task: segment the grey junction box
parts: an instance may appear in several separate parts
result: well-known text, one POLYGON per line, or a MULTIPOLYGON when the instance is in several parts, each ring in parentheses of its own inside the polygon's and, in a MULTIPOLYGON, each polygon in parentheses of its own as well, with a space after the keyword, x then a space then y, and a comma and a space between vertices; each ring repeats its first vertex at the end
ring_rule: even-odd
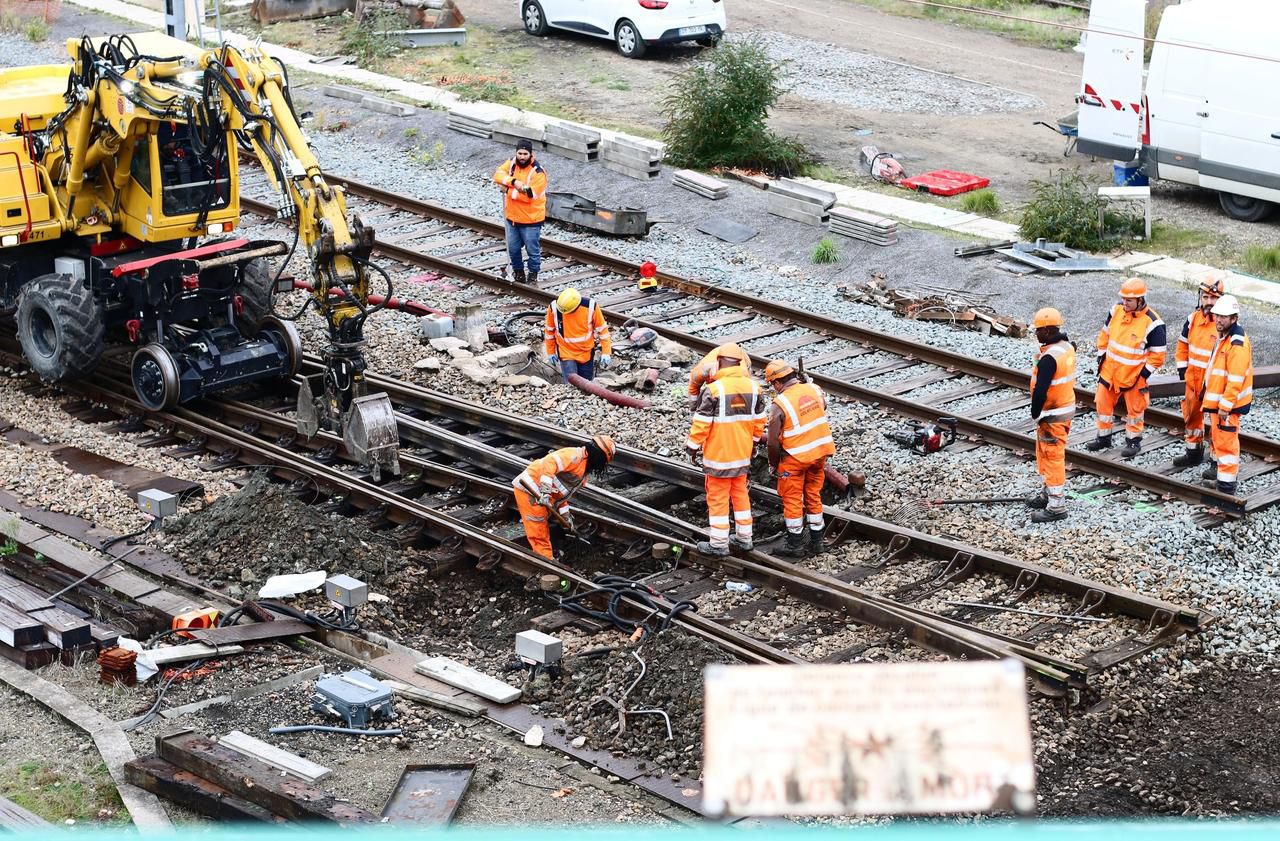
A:
POLYGON ((316 682, 312 703, 312 710, 341 718, 349 727, 366 728, 374 718, 396 718, 393 695, 389 687, 363 670, 354 669, 343 674, 326 676, 316 682))
POLYGON ((563 652, 563 642, 558 638, 536 630, 527 630, 517 634, 515 638, 516 644, 516 656, 540 665, 555 664, 561 660, 563 652))
POLYGON ((156 518, 161 518, 176 515, 178 506, 178 499, 176 495, 152 488, 139 491, 137 499, 139 507, 145 512, 156 518))

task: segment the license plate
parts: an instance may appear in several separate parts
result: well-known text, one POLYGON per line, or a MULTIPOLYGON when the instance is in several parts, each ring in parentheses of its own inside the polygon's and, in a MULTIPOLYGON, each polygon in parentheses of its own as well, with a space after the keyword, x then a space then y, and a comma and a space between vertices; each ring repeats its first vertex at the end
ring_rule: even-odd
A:
POLYGON ((691 36, 704 34, 706 30, 706 26, 695 26, 691 27, 680 28, 678 32, 680 36, 691 36))

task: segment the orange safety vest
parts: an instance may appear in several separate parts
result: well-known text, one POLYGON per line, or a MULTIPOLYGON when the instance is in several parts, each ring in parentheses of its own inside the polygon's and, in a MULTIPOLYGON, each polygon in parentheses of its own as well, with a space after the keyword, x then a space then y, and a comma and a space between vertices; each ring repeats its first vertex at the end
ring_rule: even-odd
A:
POLYGON ((1216 412, 1225 411, 1236 414, 1246 414, 1251 407, 1253 388, 1253 376, 1251 342, 1241 326, 1235 323, 1227 335, 1219 339, 1215 346, 1208 373, 1202 405, 1205 412, 1216 412))
POLYGON ((554 302, 548 305, 544 329, 544 348, 548 356, 556 355, 563 359, 583 363, 590 362, 597 340, 604 355, 612 354, 612 344, 609 329, 601 312, 592 299, 584 298, 578 307, 567 314, 561 314, 554 302))
POLYGON ((718 369, 718 357, 723 356, 733 357, 739 360, 741 365, 745 369, 749 369, 750 365, 749 355, 739 346, 729 342, 714 349, 700 360, 691 370, 688 388, 688 394, 692 396, 697 395, 703 386, 712 381, 718 369))
POLYGON ((548 187, 548 181, 545 171, 537 161, 531 158, 529 166, 519 168, 513 157, 500 165, 495 172, 493 180, 504 188, 504 210, 506 219, 515 224, 533 224, 542 223, 546 216, 546 195, 548 187), (534 191, 531 197, 517 189, 514 185, 515 180, 520 180, 534 191))
MULTIPOLYGON (((1044 405, 1037 420, 1047 420, 1062 421, 1069 420, 1074 414, 1075 406, 1076 356, 1074 348, 1069 341, 1062 340, 1040 347, 1040 355, 1047 353, 1054 357, 1056 364, 1055 374, 1047 392, 1044 405)), ((1033 366, 1030 385, 1032 393, 1036 391, 1038 371, 1038 366, 1033 366)))
POLYGON ((703 389, 686 444, 690 448, 702 450, 704 471, 707 476, 729 478, 746 475, 749 471, 754 444, 764 437, 766 415, 763 395, 760 386, 752 380, 743 366, 732 366, 718 370, 713 382, 703 389))
POLYGON ((1203 382, 1218 338, 1215 320, 1212 315, 1207 315, 1201 310, 1197 309, 1185 321, 1175 351, 1176 366, 1181 371, 1185 370, 1185 378, 1194 391, 1203 382))
POLYGON ((1154 311, 1145 307, 1131 314, 1125 311, 1122 303, 1112 306, 1109 316, 1097 338, 1098 353, 1105 356, 1100 367, 1099 378, 1111 386, 1123 390, 1131 389, 1137 382, 1145 369, 1147 377, 1163 366, 1167 353, 1165 324, 1154 311))
POLYGON ((773 401, 774 411, 782 413, 782 425, 780 439, 781 448, 787 455, 804 464, 810 464, 835 453, 834 441, 825 409, 825 399, 821 390, 815 385, 807 383, 796 383, 777 395, 773 401))
POLYGON ((586 484, 587 456, 586 447, 569 447, 555 450, 543 457, 532 462, 513 481, 513 487, 526 492, 535 497, 540 494, 553 502, 563 499, 579 487, 586 484))

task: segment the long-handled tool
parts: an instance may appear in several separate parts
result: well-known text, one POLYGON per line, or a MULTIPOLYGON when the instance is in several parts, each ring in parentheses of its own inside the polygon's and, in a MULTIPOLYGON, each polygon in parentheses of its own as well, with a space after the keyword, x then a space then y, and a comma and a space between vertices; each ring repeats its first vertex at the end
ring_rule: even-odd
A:
POLYGON ((1026 503, 1026 497, 991 497, 987 498, 951 499, 923 499, 906 502, 890 513, 890 521, 900 525, 910 525, 922 518, 935 507, 972 504, 985 505, 1026 503))

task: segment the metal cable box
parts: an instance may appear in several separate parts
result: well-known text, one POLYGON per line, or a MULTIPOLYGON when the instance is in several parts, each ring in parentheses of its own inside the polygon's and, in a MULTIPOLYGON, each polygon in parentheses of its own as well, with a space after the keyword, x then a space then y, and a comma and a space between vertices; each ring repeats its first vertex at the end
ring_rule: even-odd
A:
POLYGON ((376 718, 392 719, 396 717, 392 689, 363 670, 354 669, 343 674, 325 676, 316 682, 312 703, 312 710, 341 718, 349 727, 366 728, 376 718))

